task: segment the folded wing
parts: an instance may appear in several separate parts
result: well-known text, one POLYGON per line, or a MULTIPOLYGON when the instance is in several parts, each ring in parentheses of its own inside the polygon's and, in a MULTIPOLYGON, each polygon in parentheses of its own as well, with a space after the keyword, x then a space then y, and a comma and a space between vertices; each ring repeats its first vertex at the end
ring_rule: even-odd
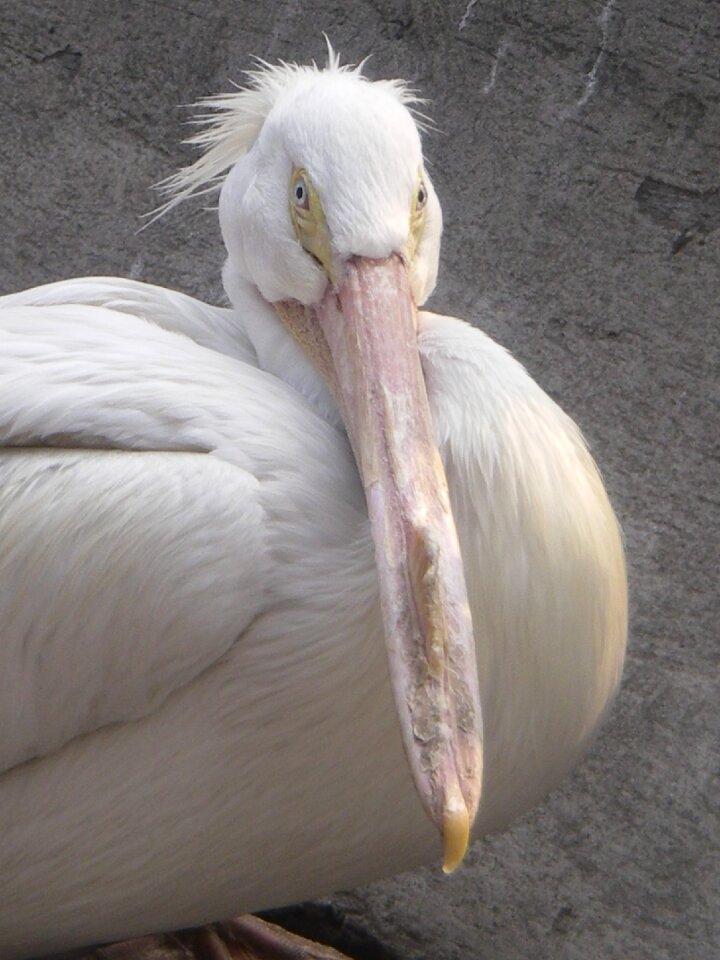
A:
POLYGON ((77 304, 24 306, 5 301, 0 310, 0 725, 0 771, 56 749, 73 738, 110 723, 134 720, 153 711, 177 690, 219 661, 263 608, 268 562, 266 518, 259 500, 260 473, 242 444, 262 395, 282 393, 259 371, 123 310, 77 304))

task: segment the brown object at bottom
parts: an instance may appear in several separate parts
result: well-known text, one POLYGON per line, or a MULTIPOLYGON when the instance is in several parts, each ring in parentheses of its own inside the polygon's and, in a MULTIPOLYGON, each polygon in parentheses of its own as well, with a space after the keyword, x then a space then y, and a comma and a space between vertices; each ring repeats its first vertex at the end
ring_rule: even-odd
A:
POLYGON ((334 949, 296 935, 252 915, 243 915, 233 920, 174 933, 148 936, 62 955, 54 960, 350 960, 347 956, 334 949))

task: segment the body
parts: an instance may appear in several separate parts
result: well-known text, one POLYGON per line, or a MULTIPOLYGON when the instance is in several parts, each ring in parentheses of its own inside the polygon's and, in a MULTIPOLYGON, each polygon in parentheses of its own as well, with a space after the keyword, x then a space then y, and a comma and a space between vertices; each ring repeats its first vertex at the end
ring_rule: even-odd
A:
MULTIPOLYGON (((112 502, 121 458, 129 479, 121 492, 127 516, 106 546, 122 556, 125 539, 136 584, 113 564, 111 589, 141 601, 142 592, 155 593, 156 554, 173 564, 190 612, 217 609, 228 647, 217 661, 194 667, 180 689, 147 697, 135 722, 114 723, 110 711, 91 720, 101 727, 64 745, 51 741, 44 756, 3 773, 0 788, 3 955, 20 956, 188 924, 331 892, 433 861, 434 835, 411 788, 393 715, 369 527, 352 454, 320 385, 304 394, 256 368, 138 319, 154 346, 145 368, 134 359, 138 381, 195 381, 196 403, 186 411, 186 436, 176 423, 128 441, 126 424, 114 425, 95 407, 98 432, 156 452, 4 449, 3 488, 29 487, 23 515, 47 508, 47 487, 58 464, 68 475, 69 510, 85 512, 105 485, 112 502), (168 559, 150 524, 181 535, 183 548, 168 559), (244 569, 250 552, 258 580, 243 591, 227 572, 244 569), (223 530, 203 564, 203 530, 210 539, 218 516, 223 530), (273 390, 273 404, 261 401, 268 384, 273 390), (233 502, 239 485, 247 491, 244 502, 233 502), (148 489, 148 466, 158 485, 148 489), (136 531, 151 526, 144 543, 136 531)), ((446 468, 469 581, 485 715, 485 792, 476 832, 498 829, 533 804, 559 780, 582 752, 613 696, 623 659, 624 581, 609 574, 603 559, 612 548, 622 571, 619 533, 595 469, 573 424, 502 348, 461 321, 422 313, 419 342, 438 441, 446 468)), ((159 422, 165 397, 137 398, 137 387, 102 359, 138 338, 128 315, 95 307, 87 314, 86 329, 99 331, 96 365, 129 402, 159 422)), ((148 641, 115 617, 93 641, 118 646, 118 658, 148 671, 148 641)), ((48 534, 43 581, 67 567, 68 543, 48 534)), ((162 313, 155 289, 132 285, 147 317, 162 313)), ((230 340, 252 344, 253 323, 238 317, 230 340)), ((298 349, 278 325, 273 356, 298 349)), ((52 308, 35 306, 21 320, 29 331, 34 310, 58 324, 52 308)), ((43 299, 73 298, 73 290, 57 285, 43 299)), ((82 548, 77 564, 95 567, 98 554, 82 548)), ((84 609, 66 596, 71 616, 81 623, 84 609)), ((99 286, 92 300, 118 300, 99 286)), ((17 522, 6 508, 3 535, 17 522)), ((204 625, 191 624, 199 641, 204 625)))

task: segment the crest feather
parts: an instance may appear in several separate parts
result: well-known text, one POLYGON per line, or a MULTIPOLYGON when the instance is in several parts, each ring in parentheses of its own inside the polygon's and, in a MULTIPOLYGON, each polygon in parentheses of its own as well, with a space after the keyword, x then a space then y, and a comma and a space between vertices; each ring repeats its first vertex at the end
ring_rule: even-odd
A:
POLYGON ((152 222, 192 195, 204 195, 220 188, 224 175, 252 146, 273 106, 285 92, 308 85, 321 74, 351 74, 363 82, 372 83, 385 89, 406 106, 422 102, 403 80, 370 81, 361 73, 366 60, 357 65, 341 65, 339 55, 328 42, 328 61, 326 67, 318 67, 314 61, 309 65, 282 62, 272 64, 257 58, 258 68, 244 72, 248 82, 234 91, 200 100, 194 106, 201 111, 190 122, 202 128, 183 142, 202 150, 200 157, 156 185, 167 199, 150 214, 152 222))

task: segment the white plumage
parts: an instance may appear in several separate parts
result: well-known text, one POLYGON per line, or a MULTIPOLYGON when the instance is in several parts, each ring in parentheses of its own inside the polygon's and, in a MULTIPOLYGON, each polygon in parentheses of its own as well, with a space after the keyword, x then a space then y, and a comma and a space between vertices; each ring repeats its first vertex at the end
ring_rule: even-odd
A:
MULTIPOLYGON (((438 839, 417 798, 403 753, 388 672, 370 523, 353 454, 331 393, 265 297, 315 303, 328 281, 293 236, 285 199, 291 163, 311 171, 323 204, 338 270, 348 256, 384 257, 407 244, 406 196, 415 189, 418 162, 402 87, 375 85, 331 62, 327 71, 277 67, 256 76, 254 93, 222 105, 222 122, 206 140, 205 163, 173 185, 197 190, 236 162, 221 199, 231 310, 212 307, 171 291, 121 279, 73 279, 0 299, 0 768, 0 954, 7 959, 193 924, 330 892, 434 860, 438 839), (252 221, 263 205, 272 215, 264 228, 252 221)), ((475 637, 485 736, 483 792, 475 831, 497 829, 539 800, 562 777, 587 745, 617 689, 624 653, 626 618, 625 572, 619 530, 595 467, 575 426, 502 348, 460 320, 419 312, 418 344, 437 444, 444 465, 462 552, 475 637)), ((421 303, 433 284, 441 218, 432 193, 428 226, 409 269, 414 296, 421 303)))

